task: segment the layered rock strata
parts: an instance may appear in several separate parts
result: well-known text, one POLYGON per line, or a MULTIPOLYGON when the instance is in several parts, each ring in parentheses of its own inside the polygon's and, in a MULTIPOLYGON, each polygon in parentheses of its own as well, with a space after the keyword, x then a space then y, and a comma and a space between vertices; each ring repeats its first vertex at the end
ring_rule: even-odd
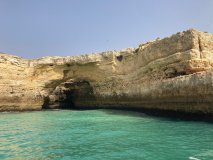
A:
POLYGON ((27 110, 39 110, 43 108, 126 108, 147 108, 187 112, 194 113, 213 113, 213 35, 208 33, 201 32, 191 29, 160 40, 160 39, 142 44, 137 48, 130 48, 119 51, 110 51, 97 54, 84 55, 73 57, 48 57, 32 60, 27 60, 19 57, 6 54, 0 54, 0 111, 27 110))

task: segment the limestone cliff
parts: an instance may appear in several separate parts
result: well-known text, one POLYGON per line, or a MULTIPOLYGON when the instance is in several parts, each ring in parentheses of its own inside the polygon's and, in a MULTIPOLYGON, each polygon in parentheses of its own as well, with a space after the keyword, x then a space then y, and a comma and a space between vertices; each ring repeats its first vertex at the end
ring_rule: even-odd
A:
POLYGON ((192 29, 187 31, 173 35, 170 37, 145 43, 134 49, 130 48, 119 51, 112 51, 94 54, 72 57, 45 57, 40 59, 30 60, 23 59, 15 56, 4 54, 0 54, 0 68, 1 72, 0 77, 0 111, 15 110, 39 110, 43 108, 95 108, 151 108, 198 113, 213 113, 213 35, 192 29))

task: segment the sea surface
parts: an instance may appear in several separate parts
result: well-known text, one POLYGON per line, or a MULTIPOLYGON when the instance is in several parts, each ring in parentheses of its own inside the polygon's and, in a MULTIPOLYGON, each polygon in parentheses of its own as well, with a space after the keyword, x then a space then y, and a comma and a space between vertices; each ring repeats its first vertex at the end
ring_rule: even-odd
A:
POLYGON ((153 117, 140 113, 127 111, 109 110, 91 110, 83 111, 59 110, 57 111, 46 111, 14 113, 0 113, 0 159, 15 160, 43 160, 54 159, 58 160, 62 159, 67 160, 213 160, 213 124, 205 122, 185 121, 178 119, 172 119, 153 117))

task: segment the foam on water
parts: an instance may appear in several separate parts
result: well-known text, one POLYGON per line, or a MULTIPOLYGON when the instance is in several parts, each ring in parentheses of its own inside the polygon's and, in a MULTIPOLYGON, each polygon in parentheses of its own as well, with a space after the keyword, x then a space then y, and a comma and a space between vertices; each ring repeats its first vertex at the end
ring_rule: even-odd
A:
POLYGON ((189 157, 190 160, 200 160, 200 159, 193 157, 189 157))

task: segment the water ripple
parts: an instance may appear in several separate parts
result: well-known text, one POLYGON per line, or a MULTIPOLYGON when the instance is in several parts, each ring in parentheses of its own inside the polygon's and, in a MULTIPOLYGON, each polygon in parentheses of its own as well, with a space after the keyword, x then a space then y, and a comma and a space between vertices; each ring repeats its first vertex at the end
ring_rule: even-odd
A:
POLYGON ((113 110, 108 111, 110 114, 100 110, 94 110, 92 111, 55 111, 16 113, 0 113, 0 159, 15 160, 19 159, 23 160, 34 159, 61 159, 84 160, 102 159, 113 160, 121 159, 148 160, 164 160, 168 159, 177 160, 187 159, 196 160, 209 160, 213 159, 213 124, 201 122, 167 120, 163 119, 150 117, 145 115, 126 111, 115 111, 115 115, 113 110))

